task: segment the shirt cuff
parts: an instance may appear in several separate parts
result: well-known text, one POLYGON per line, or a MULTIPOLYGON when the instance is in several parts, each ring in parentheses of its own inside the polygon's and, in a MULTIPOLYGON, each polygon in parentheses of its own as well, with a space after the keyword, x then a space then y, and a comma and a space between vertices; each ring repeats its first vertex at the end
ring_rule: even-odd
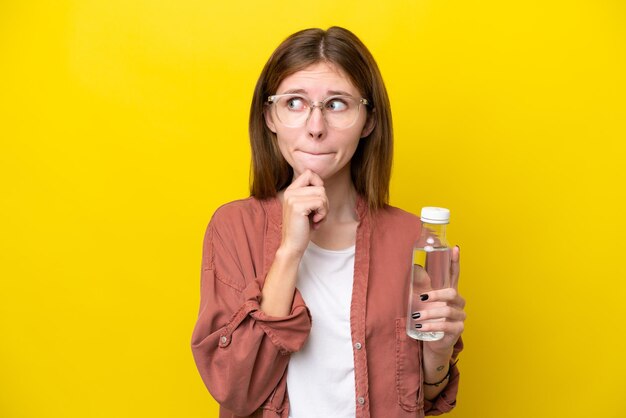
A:
POLYGON ((260 308, 261 290, 261 286, 258 280, 253 280, 244 290, 244 296, 247 313, 251 316, 271 340, 273 344, 277 346, 282 354, 289 354, 300 350, 306 341, 310 332, 311 326, 311 317, 309 312, 299 291, 295 291, 290 314, 284 317, 276 317, 265 314, 260 308))

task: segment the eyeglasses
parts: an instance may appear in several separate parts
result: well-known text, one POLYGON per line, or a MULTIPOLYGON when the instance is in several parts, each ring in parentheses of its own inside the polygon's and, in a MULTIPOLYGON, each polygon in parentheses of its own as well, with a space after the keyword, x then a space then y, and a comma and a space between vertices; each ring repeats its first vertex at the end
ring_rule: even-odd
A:
POLYGON ((314 109, 319 108, 327 124, 334 128, 344 129, 352 126, 358 118, 361 105, 369 105, 369 101, 363 98, 358 99, 351 96, 341 95, 335 95, 327 98, 320 102, 314 102, 306 96, 299 94, 280 94, 267 97, 267 102, 274 105, 274 113, 278 119, 284 126, 294 128, 304 126, 309 119, 314 109))

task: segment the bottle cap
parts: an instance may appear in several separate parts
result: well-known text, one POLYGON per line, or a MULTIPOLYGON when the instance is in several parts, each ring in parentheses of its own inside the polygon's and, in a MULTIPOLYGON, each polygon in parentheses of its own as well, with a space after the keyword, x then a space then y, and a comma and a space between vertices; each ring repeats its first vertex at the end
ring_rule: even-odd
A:
POLYGON ((449 209, 437 207, 423 207, 421 211, 421 221, 426 223, 435 224, 448 224, 450 217, 450 213, 449 209))

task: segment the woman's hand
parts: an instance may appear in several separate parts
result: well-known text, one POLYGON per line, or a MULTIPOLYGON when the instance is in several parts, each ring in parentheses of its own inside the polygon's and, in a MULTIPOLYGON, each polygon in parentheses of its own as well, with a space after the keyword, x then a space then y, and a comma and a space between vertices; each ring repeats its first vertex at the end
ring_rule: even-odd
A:
POLYGON ((464 329, 464 322, 466 315, 464 311, 465 301, 458 293, 458 284, 460 268, 460 250, 458 246, 449 250, 451 254, 450 279, 450 287, 438 290, 432 290, 423 294, 427 297, 424 301, 425 307, 431 302, 441 302, 434 305, 437 307, 425 308, 419 312, 419 319, 415 320, 423 326, 418 331, 429 332, 436 332, 440 331, 444 332, 444 336, 441 340, 424 342, 424 349, 440 355, 452 355, 452 350, 464 329), (435 320, 435 322, 430 322, 427 320, 435 320))
POLYGON ((312 171, 307 170, 295 179, 284 192, 283 197, 282 241, 267 275, 263 286, 260 306, 262 311, 271 316, 278 317, 284 317, 290 313, 296 284, 298 267, 301 259, 310 241, 311 229, 315 229, 326 218, 328 211, 328 201, 322 179, 312 171))
POLYGON ((286 188, 283 197, 282 241, 281 246, 284 251, 302 256, 310 241, 311 229, 317 229, 328 213, 328 201, 322 179, 315 173, 310 170, 306 170, 292 182, 290 186, 286 188))

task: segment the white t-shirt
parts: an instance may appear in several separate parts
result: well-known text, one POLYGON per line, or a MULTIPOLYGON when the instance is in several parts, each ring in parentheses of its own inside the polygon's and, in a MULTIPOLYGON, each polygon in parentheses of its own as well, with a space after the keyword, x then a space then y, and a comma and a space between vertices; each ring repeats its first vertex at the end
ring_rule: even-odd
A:
POLYGON ((287 373, 287 387, 290 404, 289 418, 354 418, 356 411, 354 362, 350 323, 350 309, 352 294, 354 267, 355 246, 342 250, 327 250, 310 243, 301 260, 298 272, 297 285, 311 313, 312 319, 312 328, 303 349, 291 355, 287 373))

